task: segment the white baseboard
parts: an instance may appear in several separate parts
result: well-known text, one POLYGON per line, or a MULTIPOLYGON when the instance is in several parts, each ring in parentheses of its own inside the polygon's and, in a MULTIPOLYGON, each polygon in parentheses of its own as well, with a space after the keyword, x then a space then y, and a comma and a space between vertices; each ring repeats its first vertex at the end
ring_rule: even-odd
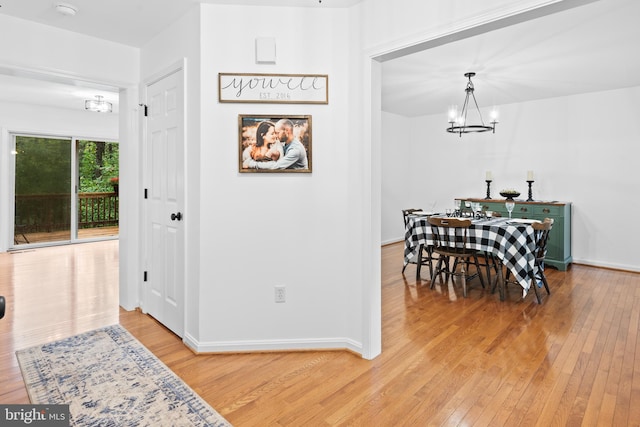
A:
POLYGON ((640 266, 634 266, 625 264, 609 263, 604 263, 600 261, 597 261, 573 258, 573 263, 577 264, 590 266, 595 267, 607 268, 616 270, 620 270, 632 272, 640 272, 640 266))
POLYGON ((219 342, 199 342, 187 333, 182 341, 196 353, 232 353, 255 352, 290 351, 327 350, 346 350, 363 355, 362 344, 347 338, 315 339, 269 340, 225 341, 219 342))
POLYGON ((405 240, 403 236, 402 238, 394 239, 390 239, 382 242, 382 246, 390 244, 399 242, 403 242, 405 240))

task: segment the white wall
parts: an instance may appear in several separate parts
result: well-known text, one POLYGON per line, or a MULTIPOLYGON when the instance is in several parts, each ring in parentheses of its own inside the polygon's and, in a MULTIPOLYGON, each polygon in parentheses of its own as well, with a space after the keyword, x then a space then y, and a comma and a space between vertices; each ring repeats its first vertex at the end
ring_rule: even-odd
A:
POLYGON ((11 132, 22 132, 63 136, 87 137, 118 140, 118 115, 100 114, 83 110, 59 109, 45 106, 0 102, 0 126, 11 132))
POLYGON ((382 157, 381 198, 382 202, 381 211, 381 240, 383 244, 404 240, 404 227, 401 215, 401 210, 411 208, 418 208, 428 210, 433 204, 428 196, 431 187, 439 186, 439 181, 433 181, 429 173, 430 163, 435 160, 429 153, 425 156, 416 159, 419 163, 418 168, 421 173, 416 175, 413 155, 417 145, 429 145, 429 139, 421 136, 416 140, 415 132, 412 128, 411 119, 395 114, 382 112, 382 157))
POLYGON ((140 237, 140 226, 139 221, 141 210, 140 200, 141 192, 140 188, 141 154, 139 139, 139 125, 141 114, 139 103, 138 85, 131 85, 121 88, 119 98, 119 152, 120 156, 119 223, 119 302, 124 309, 132 310, 139 306, 139 292, 138 285, 141 281, 140 268, 141 264, 139 247, 140 237))
POLYGON ((347 295, 354 284, 349 282, 351 264, 348 250, 346 210, 348 194, 349 142, 345 136, 349 123, 346 94, 348 82, 347 53, 342 44, 347 37, 348 24, 345 11, 333 9, 219 6, 209 5, 202 8, 202 70, 201 93, 205 94, 202 105, 201 180, 201 254, 200 275, 201 327, 200 344, 204 350, 266 348, 351 347, 359 351, 360 327, 346 320, 357 309, 347 295), (238 172, 238 114, 311 115, 313 172, 309 174, 242 174, 238 172), (267 104, 222 104, 217 102, 217 76, 219 72, 276 73, 312 73, 329 75, 329 105, 267 104), (277 58, 275 65, 255 63, 255 38, 264 36, 276 38, 277 58), (277 284, 286 286, 287 303, 274 304, 274 288, 277 284))
MULTIPOLYGON (((383 124, 383 141, 395 138, 400 128, 407 134, 401 150, 412 160, 412 177, 407 184, 415 198, 399 200, 391 185, 383 185, 383 235, 387 241, 401 240, 403 235, 399 212, 404 207, 415 205, 426 208, 434 201, 440 209, 452 208, 454 197, 482 197, 486 196, 485 170, 493 172, 492 196, 499 198, 500 189, 512 187, 527 195, 526 170, 534 170, 533 196, 537 200, 556 200, 572 202, 572 254, 575 262, 640 271, 640 261, 632 246, 640 237, 640 229, 602 221, 609 214, 640 212, 640 199, 634 196, 640 181, 640 169, 637 165, 638 148, 636 138, 640 125, 636 119, 640 113, 640 86, 628 89, 593 93, 501 106, 501 121, 495 134, 464 135, 460 138, 445 132, 446 118, 444 114, 410 119, 385 113, 383 124), (616 206, 624 207, 620 212, 616 206)), ((406 163, 384 157, 384 177, 407 175, 406 163)))

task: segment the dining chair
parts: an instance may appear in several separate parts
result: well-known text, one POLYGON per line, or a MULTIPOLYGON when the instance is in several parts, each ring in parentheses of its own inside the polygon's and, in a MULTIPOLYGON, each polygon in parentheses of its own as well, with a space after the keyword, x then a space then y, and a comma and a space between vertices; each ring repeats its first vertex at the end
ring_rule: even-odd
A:
POLYGON ((19 216, 15 216, 14 225, 14 243, 18 245, 18 235, 20 235, 24 241, 24 243, 30 243, 28 239, 25 234, 26 228, 27 226, 24 224, 22 224, 19 216))
POLYGON ((499 275, 498 274, 499 265, 497 257, 492 253, 488 251, 479 251, 478 254, 482 259, 479 259, 479 267, 484 268, 486 273, 486 279, 490 287, 493 280, 497 283, 499 275), (496 274, 492 278, 492 270, 496 274))
POLYGON ((428 221, 430 225, 434 243, 433 248, 433 252, 439 255, 438 261, 431 277, 431 288, 434 288, 436 277, 445 272, 445 281, 450 276, 457 276, 461 278, 463 290, 463 296, 467 298, 467 282, 478 276, 483 288, 485 287, 477 257, 477 251, 468 247, 468 230, 472 223, 470 219, 435 217, 430 217, 428 221), (468 274, 469 265, 472 261, 476 268, 476 274, 468 274), (461 271, 457 272, 458 266, 461 266, 461 271), (453 267, 451 267, 451 259, 453 259, 453 267))
MULTIPOLYGON (((538 304, 542 303, 538 288, 544 286, 548 295, 550 295, 550 291, 546 277, 544 273, 545 264, 544 263, 547 251, 547 244, 550 232, 553 226, 554 219, 550 218, 546 218, 541 222, 533 222, 532 226, 534 230, 535 247, 534 254, 534 269, 532 281, 530 288, 533 288, 538 304)), ((510 273, 507 269, 505 280, 503 282, 503 287, 514 281, 509 281, 510 273)), ((504 289, 501 289, 501 299, 504 299, 504 289)))
MULTIPOLYGON (((486 276, 487 282, 491 285, 492 280, 497 281, 495 282, 497 285, 498 277, 498 270, 500 266, 496 256, 492 253, 488 251, 482 251, 481 255, 482 255, 484 262, 480 261, 480 266, 486 268, 486 276), (494 279, 492 277, 492 269, 496 275, 494 279)), ((501 218, 501 213, 492 210, 491 217, 496 218, 501 218)), ((493 290, 495 290, 495 286, 494 284, 493 290)))
POLYGON ((547 244, 550 232, 553 226, 554 219, 549 218, 545 218, 543 222, 532 223, 535 233, 536 248, 534 253, 535 257, 535 262, 534 277, 531 285, 534 289, 538 303, 541 304, 541 299, 538 291, 539 283, 543 284, 548 295, 550 295, 550 291, 544 271, 545 266, 544 263, 547 252, 547 244))
MULTIPOLYGON (((433 248, 429 246, 420 245, 418 249, 416 257, 408 263, 416 264, 416 280, 419 280, 421 276, 421 267, 426 264, 429 268, 430 276, 431 277, 433 269, 433 248)), ((415 212, 421 212, 423 209, 404 209, 402 211, 404 224, 406 229, 409 219, 409 215, 415 212)), ((402 274, 404 274, 405 269, 408 264, 405 264, 402 269, 402 274)))

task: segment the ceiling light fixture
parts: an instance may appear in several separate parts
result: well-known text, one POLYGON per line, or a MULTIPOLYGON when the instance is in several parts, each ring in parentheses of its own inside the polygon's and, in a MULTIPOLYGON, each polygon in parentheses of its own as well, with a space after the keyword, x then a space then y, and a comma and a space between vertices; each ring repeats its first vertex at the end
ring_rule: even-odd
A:
POLYGON ((463 75, 468 78, 467 85, 465 89, 466 95, 462 110, 459 114, 457 105, 450 107, 448 114, 448 121, 450 126, 446 130, 450 133, 458 133, 461 138, 463 133, 474 133, 491 131, 495 134, 495 126, 498 122, 498 114, 495 108, 491 113, 491 126, 485 125, 476 100, 474 92, 474 86, 471 80, 476 74, 475 72, 468 72, 463 75), (467 124, 467 117, 469 109, 469 100, 470 96, 472 97, 480 120, 480 124, 467 124))
POLYGON ((97 100, 85 100, 85 109, 90 111, 99 112, 112 112, 112 103, 102 100, 103 96, 96 95, 97 100))
POLYGON ((67 16, 75 16, 78 10, 79 9, 75 6, 67 3, 56 3, 55 6, 56 11, 61 14, 67 16))

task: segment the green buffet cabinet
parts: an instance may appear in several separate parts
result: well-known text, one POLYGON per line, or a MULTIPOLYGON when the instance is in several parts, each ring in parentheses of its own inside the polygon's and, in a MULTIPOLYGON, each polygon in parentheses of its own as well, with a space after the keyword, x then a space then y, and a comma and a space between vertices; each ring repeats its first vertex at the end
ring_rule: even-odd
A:
MULTIPOLYGON (((535 201, 529 202, 515 199, 515 208, 512 212, 512 218, 534 219, 542 221, 547 217, 553 219, 554 223, 547 244, 547 254, 545 258, 545 263, 563 271, 572 263, 571 246, 571 203, 554 201, 550 202, 540 201, 535 201)), ((481 203, 483 211, 487 210, 498 212, 504 217, 508 218, 509 214, 505 206, 505 200, 499 199, 460 198, 459 200, 476 202, 481 203)))

